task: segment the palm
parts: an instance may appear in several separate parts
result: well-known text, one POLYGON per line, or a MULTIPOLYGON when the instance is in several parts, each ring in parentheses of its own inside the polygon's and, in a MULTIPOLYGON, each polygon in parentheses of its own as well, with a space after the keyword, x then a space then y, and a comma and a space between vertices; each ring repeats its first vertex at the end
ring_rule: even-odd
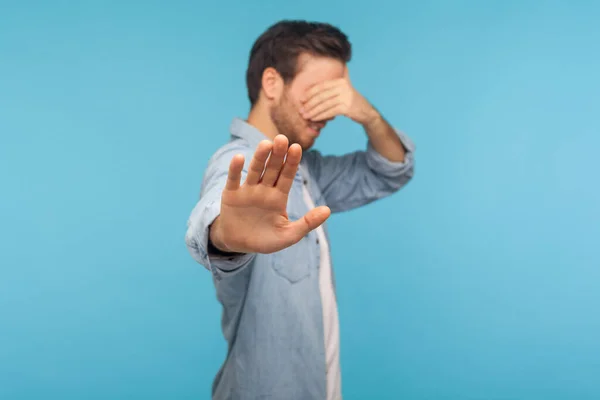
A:
POLYGON ((244 160, 242 156, 235 156, 231 163, 227 183, 222 195, 221 209, 218 226, 219 232, 229 250, 240 252, 272 253, 292 245, 297 242, 309 232, 323 223, 331 213, 327 207, 319 207, 310 211, 299 221, 290 221, 286 212, 289 193, 301 158, 301 147, 296 144, 288 148, 288 140, 280 135, 271 143, 265 140, 258 146, 250 164, 248 173, 244 184, 240 185, 241 176, 244 160))

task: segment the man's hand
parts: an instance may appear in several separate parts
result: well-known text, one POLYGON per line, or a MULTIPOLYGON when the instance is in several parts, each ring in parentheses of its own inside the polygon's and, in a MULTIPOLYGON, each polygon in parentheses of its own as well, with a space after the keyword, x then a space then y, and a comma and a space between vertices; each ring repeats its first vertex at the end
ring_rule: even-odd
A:
POLYGON ((375 109, 352 85, 350 81, 347 67, 346 69, 345 76, 339 79, 321 82, 309 88, 304 96, 301 100, 302 106, 300 112, 304 119, 315 121, 320 121, 329 120, 337 116, 342 115, 347 117, 364 126, 368 125, 376 119, 379 115, 375 109))
POLYGON ((321 225, 330 216, 331 210, 325 206, 312 209, 301 219, 293 222, 289 220, 286 212, 289 193, 301 159, 302 149, 297 143, 288 147, 288 138, 279 134, 272 142, 265 140, 259 144, 250 163, 248 173, 244 184, 240 186, 244 160, 243 155, 237 155, 231 160, 226 186, 222 194, 220 214, 211 226, 210 237, 213 244, 221 251, 237 253, 272 253, 288 247, 298 242, 311 231, 321 225))
POLYGON ((395 130, 379 113, 350 83, 348 69, 346 66, 344 77, 340 79, 321 82, 309 88, 301 100, 302 105, 299 113, 307 120, 316 121, 327 121, 339 115, 345 116, 362 125, 374 149, 388 160, 392 162, 404 162, 406 150, 395 130))

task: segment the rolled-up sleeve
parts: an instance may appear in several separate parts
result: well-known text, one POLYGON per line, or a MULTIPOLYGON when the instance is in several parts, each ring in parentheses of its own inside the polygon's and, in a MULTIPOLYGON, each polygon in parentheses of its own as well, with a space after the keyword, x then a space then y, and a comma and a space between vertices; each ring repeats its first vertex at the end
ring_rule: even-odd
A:
MULTIPOLYGON (((221 198, 226 182, 229 164, 233 156, 240 153, 244 154, 244 151, 232 151, 217 153, 211 160, 203 181, 200 197, 193 209, 187 221, 187 230, 185 236, 185 242, 189 252, 196 261, 211 271, 216 279, 220 279, 223 275, 237 270, 248 264, 253 258, 254 254, 247 254, 228 256, 209 254, 208 245, 210 227, 220 212, 221 198)), ((247 173, 246 165, 242 174, 243 181, 247 173)))
MULTIPOLYGON (((414 156, 415 146, 413 141, 407 136, 400 132, 397 133, 406 151, 405 152, 404 161, 400 162, 392 162, 375 150, 370 141, 367 143, 366 160, 369 168, 374 171, 383 176, 390 177, 403 177, 412 176, 412 172, 414 164, 414 156)), ((404 184, 403 179, 401 179, 397 182, 404 184)))
POLYGON ((414 160, 415 146, 413 141, 403 133, 396 131, 405 149, 405 156, 403 162, 392 162, 375 150, 370 141, 367 142, 366 150, 359 151, 339 156, 330 155, 324 156, 317 150, 308 151, 304 156, 305 161, 313 176, 317 181, 326 202, 333 212, 344 211, 362 206, 384 197, 388 196, 399 190, 411 180, 414 174, 414 160))

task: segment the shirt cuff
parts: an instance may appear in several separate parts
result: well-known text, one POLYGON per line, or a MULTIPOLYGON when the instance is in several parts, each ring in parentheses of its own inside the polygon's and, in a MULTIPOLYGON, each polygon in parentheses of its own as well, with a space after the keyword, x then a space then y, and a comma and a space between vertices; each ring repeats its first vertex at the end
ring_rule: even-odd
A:
POLYGON ((395 131, 405 149, 404 161, 398 162, 391 161, 386 158, 376 151, 371 142, 369 140, 367 147, 368 163, 371 168, 385 175, 392 176, 401 175, 407 172, 413 168, 414 160, 414 153, 416 148, 414 143, 408 136, 396 129, 395 131))
POLYGON ((195 260, 212 272, 216 279, 220 279, 224 273, 232 272, 244 266, 253 258, 253 254, 245 254, 232 256, 228 256, 209 254, 208 249, 209 230, 211 225, 220 213, 220 205, 215 201, 206 202, 202 198, 193 210, 188 222, 188 228, 185 239, 188 249, 195 260))

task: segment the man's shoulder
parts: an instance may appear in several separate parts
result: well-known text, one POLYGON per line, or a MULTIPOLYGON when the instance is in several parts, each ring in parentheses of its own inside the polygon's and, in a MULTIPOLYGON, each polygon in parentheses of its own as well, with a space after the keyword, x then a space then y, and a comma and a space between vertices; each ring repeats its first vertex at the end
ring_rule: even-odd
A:
POLYGON ((240 138, 232 138, 232 139, 217 149, 212 155, 209 160, 209 169, 214 168, 220 168, 224 165, 227 169, 232 158, 237 154, 242 154, 247 158, 253 154, 255 149, 252 148, 248 142, 240 138))

